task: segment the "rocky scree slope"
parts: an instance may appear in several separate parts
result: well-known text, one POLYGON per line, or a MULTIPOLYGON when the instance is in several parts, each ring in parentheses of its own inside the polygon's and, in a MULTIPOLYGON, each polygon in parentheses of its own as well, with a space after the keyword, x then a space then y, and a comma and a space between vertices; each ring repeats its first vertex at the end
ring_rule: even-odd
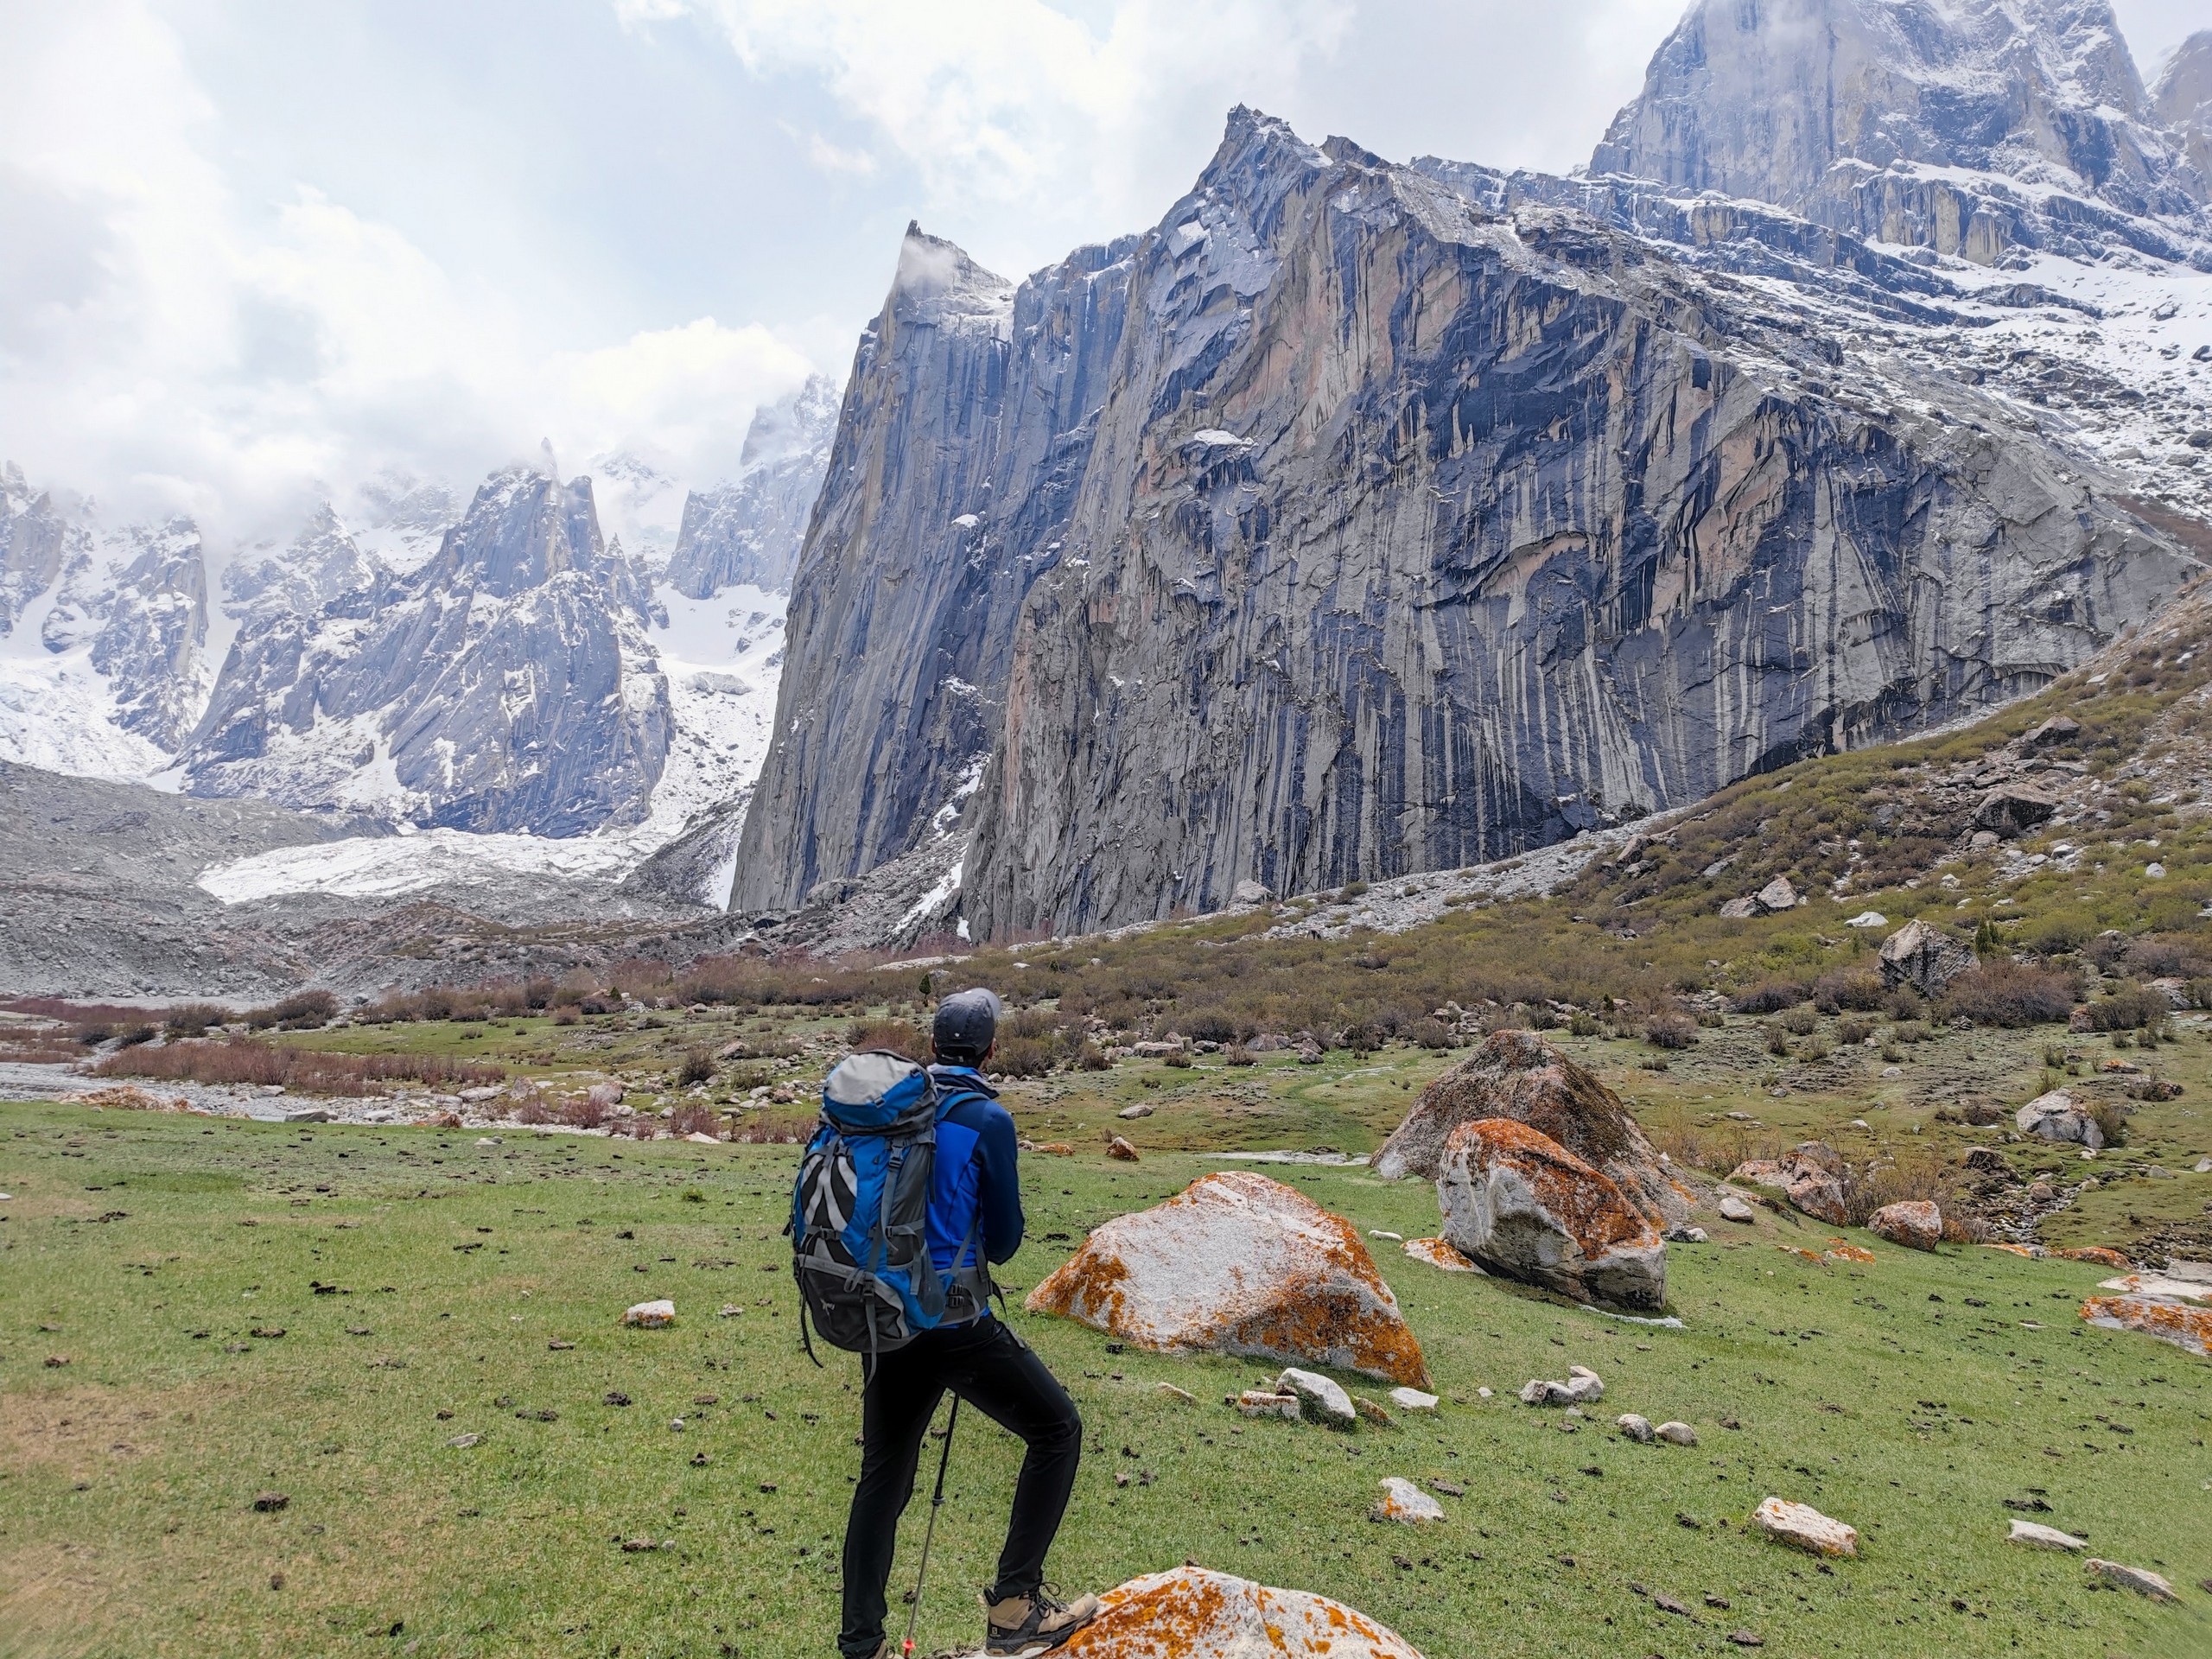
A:
POLYGON ((259 795, 302 810, 360 813, 416 825, 568 836, 641 817, 670 746, 670 696, 645 636, 646 595, 639 574, 600 533, 588 478, 563 485, 536 469, 518 467, 493 475, 428 563, 377 588, 353 590, 311 615, 282 615, 237 641, 205 715, 181 759, 189 791, 204 796, 259 795))
POLYGON ((2147 92, 2108 3, 2091 0, 1700 0, 1653 58, 1642 95, 1622 111, 1593 154, 1589 170, 1777 204, 1835 229, 1995 264, 2025 249, 2079 251, 2108 238, 2171 259, 2194 253, 2212 270, 2203 205, 2212 199, 2212 176, 2183 126, 2184 91, 2147 92))
POLYGON ((1856 359, 1814 313, 1580 214, 1526 200, 1503 213, 1427 169, 1389 166, 1341 139, 1316 150, 1280 123, 1241 109, 1198 187, 1141 239, 1090 250, 1012 289, 947 245, 910 232, 891 302, 862 343, 830 475, 800 566, 778 730, 742 852, 739 906, 785 906, 949 832, 973 776, 962 908, 976 932, 1076 931, 1223 904, 1241 880, 1281 892, 1479 861, 1700 797, 1734 778, 1833 746, 1867 742, 2018 695, 2079 662, 2197 567, 2178 543, 2120 505, 2127 485, 2020 429, 2011 409, 1907 362, 1856 359))

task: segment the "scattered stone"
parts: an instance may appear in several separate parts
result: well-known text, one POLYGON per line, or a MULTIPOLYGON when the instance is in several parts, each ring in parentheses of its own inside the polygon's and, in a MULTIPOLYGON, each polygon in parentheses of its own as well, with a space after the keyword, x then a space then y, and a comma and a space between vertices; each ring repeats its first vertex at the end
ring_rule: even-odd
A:
POLYGON ((1580 1406, 1602 1398, 1605 1386, 1597 1374, 1585 1366, 1571 1366, 1568 1379, 1564 1382, 1538 1379, 1527 1382, 1518 1395, 1523 1403, 1542 1407, 1557 1406, 1580 1406))
POLYGON ((1437 1184, 1446 1240, 1486 1268, 1584 1300, 1656 1308, 1665 1304, 1665 1245, 1649 1217, 1635 1206, 1613 1180, 1546 1135, 1510 1118, 1487 1118, 1460 1123, 1446 1142, 1437 1184))
POLYGON ((1127 1659, 1128 1656, 1173 1654, 1177 1659, 1421 1659, 1413 1648, 1390 1631, 1349 1606, 1313 1594, 1265 1586, 1224 1573, 1188 1566, 1131 1581, 1103 1594, 1099 1616, 1054 1654, 1058 1659, 1127 1659))
POLYGON ((1778 1160, 1755 1160, 1738 1165, 1729 1179, 1780 1191, 1799 1211, 1836 1225, 1848 1224, 1842 1160, 1822 1142, 1813 1141, 1801 1143, 1778 1160))
POLYGON ((1942 1236, 1942 1220, 1939 1208, 1933 1201, 1910 1200, 1889 1205, 1876 1211, 1866 1224, 1873 1233, 1899 1245, 1924 1251, 1934 1251, 1942 1236))
POLYGON ((1147 1103, 1139 1103, 1122 1109, 1116 1116, 1125 1120, 1141 1119, 1153 1115, 1155 1108, 1147 1103))
POLYGON ((1719 1199, 1718 1211, 1724 1219, 1738 1224, 1750 1224, 1755 1220, 1756 1212, 1751 1205, 1741 1197, 1732 1194, 1726 1194, 1719 1199))
POLYGON ((2119 1587, 2128 1589, 2158 1602, 2177 1602, 2179 1599, 2170 1582, 2156 1573, 2091 1556, 2085 1560, 2085 1567, 2091 1573, 2119 1587))
POLYGON ((249 1334, 254 1338, 261 1339, 276 1339, 283 1338, 286 1334, 286 1328, 279 1326, 256 1326, 251 1328, 249 1334))
POLYGON ((1965 1158, 1965 1167, 1977 1173, 1990 1175, 2002 1175, 2010 1172, 2002 1154, 1992 1147, 1978 1147, 1969 1150, 1965 1158))
POLYGON ((1697 1433, 1690 1425, 1678 1421, 1670 1421, 1658 1425, 1654 1432, 1657 1439, 1681 1447, 1694 1447, 1699 1444, 1697 1433))
POLYGON ((1651 1444, 1656 1431, 1648 1419, 1637 1414, 1624 1414, 1616 1419, 1616 1427, 1624 1437, 1637 1444, 1651 1444))
POLYGON ((1174 1384, 1164 1382, 1156 1384, 1155 1392, 1166 1397, 1190 1404, 1197 1404, 1197 1399, 1195 1395, 1174 1384))
POLYGON ((1508 1119, 1531 1128, 1603 1173, 1654 1228, 1684 1221, 1691 1198, 1662 1166, 1657 1152, 1617 1095, 1592 1073, 1534 1032, 1510 1030, 1492 1033, 1473 1056, 1425 1089, 1409 1114, 1375 1155, 1373 1170, 1385 1179, 1440 1178, 1447 1141, 1459 1127, 1484 1119, 1508 1119))
POLYGON ((1109 1221, 1092 1231, 1077 1254, 1030 1293, 1027 1311, 1070 1318, 1155 1351, 1207 1351, 1319 1364, 1418 1387, 1429 1382, 1420 1345, 1354 1226, 1282 1184, 1246 1170, 1207 1174, 1167 1203, 1109 1221))
POLYGON ((256 1513, 272 1513, 281 1511, 288 1507, 289 1501, 288 1494, 273 1491, 262 1492, 252 1499, 251 1507, 256 1513))
POLYGON ((626 1408, 632 1403, 632 1397, 623 1391, 618 1390, 609 1390, 604 1395, 602 1403, 607 1406, 615 1408, 626 1408))
POLYGON ((2081 1317, 2089 1324, 2101 1328, 2133 1332, 2155 1338, 2201 1357, 2212 1357, 2212 1309, 2145 1296, 2121 1295, 2088 1299, 2081 1308, 2081 1317))
POLYGON ((1441 1495, 1456 1498, 1465 1496, 1466 1489, 1461 1483, 1445 1478, 1432 1478, 1426 1483, 1431 1490, 1441 1495))
POLYGON ((286 1111, 283 1121, 289 1124, 306 1124, 327 1123, 333 1121, 332 1113, 327 1109, 309 1108, 286 1111))
POLYGON ((2052 716, 2018 739, 2019 747, 2025 749, 2064 744, 2078 737, 2082 730, 2080 724, 2070 717, 2062 714, 2052 716))
POLYGON ((743 1311, 741 1307, 734 1304, 724 1304, 719 1311, 717 1317, 725 1319, 741 1316, 743 1311))
POLYGON ((1708 1236, 1703 1228, 1687 1225, 1669 1228, 1662 1236, 1667 1242, 1690 1244, 1701 1244, 1708 1242, 1708 1236))
POLYGON ((1978 959, 1969 947, 1923 921, 1915 918, 1885 940, 1878 954, 1878 965, 1887 985, 1909 984, 1925 996, 1934 998, 1961 974, 1979 965, 1978 959))
POLYGON ((1785 912, 1808 901, 1800 896, 1786 877, 1777 876, 1755 893, 1726 902, 1720 906, 1719 914, 1728 919, 1747 919, 1785 912))
POLYGON ((2052 1142, 2081 1144, 2094 1151, 2102 1149, 2105 1136, 2096 1121, 2063 1090, 2054 1090, 2033 1099, 2018 1109, 2015 1123, 2020 1133, 2052 1142))
POLYGON ((459 1449, 466 1449, 480 1444, 484 1438, 482 1434, 476 1433, 467 1433, 450 1438, 447 1443, 448 1446, 459 1449))
POLYGON ((2013 1517, 2010 1522, 2009 1542, 2050 1550, 2076 1552, 2087 1548, 2087 1541, 2049 1526, 2013 1517))
POLYGON ((1370 1511, 1370 1519, 1412 1525, 1446 1520, 1446 1511, 1438 1501, 1410 1480, 1392 1476, 1381 1481, 1382 1495, 1370 1511))
POLYGON ((1439 1395, 1402 1386, 1390 1390, 1387 1397, 1401 1410, 1411 1413, 1431 1413, 1436 1410, 1440 1403, 1439 1395))
POLYGON ((1368 1231, 1368 1236, 1382 1241, 1403 1243, 1403 1236, 1396 1232, 1384 1230, 1370 1228, 1368 1231))
POLYGON ((1307 1419, 1332 1427, 1349 1427, 1357 1421, 1357 1412, 1348 1392, 1329 1377, 1298 1368, 1285 1369, 1274 1381, 1276 1394, 1292 1394, 1300 1402, 1301 1414, 1307 1419))
POLYGON ((2106 1247, 2077 1247, 2060 1249, 2051 1253, 2062 1259, 2087 1262, 2125 1271, 2132 1268, 2133 1264, 2124 1254, 2106 1247))
POLYGON ((1140 1154, 1133 1145, 1122 1136, 1116 1135, 1109 1136, 1106 1149, 1108 1157, 1119 1160, 1134 1162, 1140 1160, 1140 1154))
POLYGON ((677 1315, 673 1300, 664 1299, 640 1303, 629 1307, 623 1315, 620 1322, 624 1326, 662 1327, 672 1325, 677 1315))
POLYGON ((1236 1403, 1243 1415, 1252 1418, 1279 1416, 1296 1421, 1301 1414, 1300 1396, 1292 1393, 1279 1393, 1268 1390, 1250 1389, 1237 1396, 1236 1403))
POLYGON ((1761 1531, 1780 1541, 1821 1556, 1856 1557, 1858 1537, 1856 1529, 1806 1506, 1770 1496, 1759 1505, 1751 1519, 1761 1531))
POLYGON ((2058 803, 2044 791, 2024 785, 2002 785, 1986 793, 1976 807, 1972 822, 1976 829, 1993 833, 2004 839, 2012 839, 2048 821, 2056 810, 2058 803))
POLYGON ((1413 1259, 1448 1272, 1482 1274, 1481 1267, 1441 1237, 1428 1237, 1405 1241, 1402 1247, 1404 1254, 1413 1259))

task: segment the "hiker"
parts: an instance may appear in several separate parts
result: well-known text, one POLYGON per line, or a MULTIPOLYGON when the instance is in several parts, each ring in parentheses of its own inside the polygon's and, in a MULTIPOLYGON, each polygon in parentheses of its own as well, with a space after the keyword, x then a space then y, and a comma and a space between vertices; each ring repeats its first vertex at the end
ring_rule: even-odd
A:
POLYGON ((1081 1449, 1081 1420, 1067 1392, 1031 1348, 990 1309, 988 1264, 1008 1261, 1023 1240, 1014 1123, 981 1072, 995 1049, 1000 999, 985 988, 946 996, 933 1018, 931 1075, 941 1101, 927 1218, 928 1249, 938 1271, 951 1283, 943 1320, 868 1362, 863 1397, 863 1452, 843 1549, 843 1626, 838 1646, 845 1659, 887 1659, 893 1650, 885 1637, 886 1592, 899 1518, 912 1497, 924 1436, 947 1389, 1027 1443, 995 1583, 985 1594, 988 1654, 1022 1655, 1057 1647, 1097 1615, 1096 1596, 1063 1605, 1043 1584, 1044 1564, 1071 1493, 1081 1449))

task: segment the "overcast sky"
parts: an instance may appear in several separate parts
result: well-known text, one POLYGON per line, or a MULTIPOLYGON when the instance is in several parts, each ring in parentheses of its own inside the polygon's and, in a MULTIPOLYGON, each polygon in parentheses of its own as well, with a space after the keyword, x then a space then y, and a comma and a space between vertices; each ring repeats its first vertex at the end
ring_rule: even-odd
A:
MULTIPOLYGON (((879 306, 910 217, 1011 276, 1056 259, 1074 245, 1150 225, 1191 182, 1238 100, 1287 118, 1311 139, 1340 132, 1394 159, 1421 153, 1562 170, 1585 159, 1684 0, 0 0, 0 450, 39 481, 97 494, 117 513, 184 508, 234 535, 266 531, 317 490, 338 491, 387 466, 461 482, 549 439, 569 471, 618 446, 696 482, 728 468, 753 407, 818 369, 842 378, 857 329, 879 306)), ((2117 7, 2145 74, 2204 13, 2205 0, 2120 0, 2117 7)))

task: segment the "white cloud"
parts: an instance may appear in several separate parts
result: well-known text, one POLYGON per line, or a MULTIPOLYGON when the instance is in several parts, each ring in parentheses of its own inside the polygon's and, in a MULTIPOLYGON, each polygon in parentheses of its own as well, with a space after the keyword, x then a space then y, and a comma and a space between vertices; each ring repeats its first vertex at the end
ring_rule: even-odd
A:
POLYGON ((35 480, 99 497, 119 516, 194 512, 222 538, 280 532, 315 493, 335 493, 389 466, 449 478, 464 488, 486 468, 550 437, 560 454, 580 457, 620 448, 702 482, 733 465, 753 406, 799 384, 810 363, 761 326, 728 327, 708 317, 609 344, 546 340, 503 295, 458 283, 409 237, 303 185, 275 204, 237 200, 215 162, 216 122, 173 31, 143 0, 76 0, 70 7, 10 9, 3 39, 15 67, 11 98, 0 101, 0 212, 40 238, 35 254, 0 255, 0 456, 20 461, 35 480))
MULTIPOLYGON (((1161 207, 1157 164, 1165 150, 1181 167, 1190 112, 1213 127, 1230 103, 1287 98, 1307 65, 1336 44, 1353 19, 1343 0, 1221 0, 1198 6, 1184 0, 1119 0, 1102 32, 1039 0, 653 0, 659 18, 681 6, 720 31, 753 74, 817 76, 843 112, 873 128, 920 178, 934 205, 1027 204, 1077 190, 1086 210, 1140 223, 1161 207)), ((637 0, 621 0, 626 17, 642 21, 637 0)))

